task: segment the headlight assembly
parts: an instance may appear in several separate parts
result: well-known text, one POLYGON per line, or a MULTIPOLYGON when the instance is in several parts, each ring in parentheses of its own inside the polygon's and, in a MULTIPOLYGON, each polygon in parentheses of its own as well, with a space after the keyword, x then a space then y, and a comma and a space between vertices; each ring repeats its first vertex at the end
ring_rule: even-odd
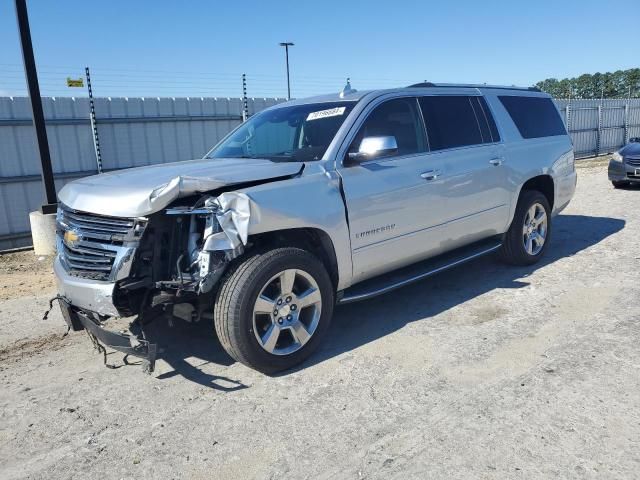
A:
POLYGON ((623 161, 623 157, 617 152, 616 152, 612 155, 611 160, 612 160, 616 162, 622 163, 623 161))

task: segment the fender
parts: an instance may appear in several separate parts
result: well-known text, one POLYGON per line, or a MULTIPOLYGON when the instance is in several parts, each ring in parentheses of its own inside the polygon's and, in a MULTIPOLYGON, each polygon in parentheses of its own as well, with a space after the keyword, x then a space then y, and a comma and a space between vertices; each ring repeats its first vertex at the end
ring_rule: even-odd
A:
POLYGON ((569 140, 559 136, 557 141, 552 144, 555 148, 552 161, 543 163, 538 159, 550 156, 548 151, 542 152, 543 147, 549 148, 550 141, 530 140, 528 145, 508 146, 506 154, 508 159, 505 165, 509 169, 508 176, 508 182, 512 197, 508 221, 506 228, 511 224, 522 188, 529 181, 537 177, 544 176, 550 177, 554 183, 552 215, 556 215, 567 205, 575 190, 576 176, 573 151, 569 140))
POLYGON ((250 216, 248 224, 248 236, 296 228, 312 228, 320 230, 327 234, 333 244, 338 270, 338 291, 351 286, 352 274, 352 265, 350 241, 346 209, 340 190, 340 179, 336 173, 319 168, 315 171, 308 174, 308 169, 301 177, 268 183, 236 191, 248 196, 250 200, 250 216))

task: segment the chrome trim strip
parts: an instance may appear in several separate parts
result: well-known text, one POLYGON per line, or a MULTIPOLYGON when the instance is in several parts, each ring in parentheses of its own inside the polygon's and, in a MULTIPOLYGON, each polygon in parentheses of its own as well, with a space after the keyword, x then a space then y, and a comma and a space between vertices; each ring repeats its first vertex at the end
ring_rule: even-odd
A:
POLYGON ((358 253, 371 247, 373 247, 402 238, 410 236, 433 229, 442 227, 460 221, 465 220, 474 216, 489 212, 500 208, 507 207, 507 204, 501 204, 496 206, 476 212, 441 223, 413 231, 404 233, 393 237, 375 242, 355 248, 353 253, 358 253))

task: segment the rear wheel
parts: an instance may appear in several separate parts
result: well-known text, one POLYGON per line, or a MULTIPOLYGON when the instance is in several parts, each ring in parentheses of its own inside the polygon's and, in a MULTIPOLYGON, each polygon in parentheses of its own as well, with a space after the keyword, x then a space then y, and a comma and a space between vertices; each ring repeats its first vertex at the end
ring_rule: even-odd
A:
POLYGON ((236 360, 250 367, 265 373, 272 373, 290 368, 306 359, 318 346, 330 323, 334 302, 334 292, 333 285, 325 268, 312 254, 297 248, 279 248, 268 252, 255 254, 234 267, 224 278, 215 302, 214 321, 217 334, 224 349, 236 360))
POLYGON ((539 261, 547 247, 551 232, 551 210, 547 199, 540 191, 526 190, 521 193, 511 226, 505 235, 501 253, 502 258, 509 263, 516 265, 530 265, 539 261))

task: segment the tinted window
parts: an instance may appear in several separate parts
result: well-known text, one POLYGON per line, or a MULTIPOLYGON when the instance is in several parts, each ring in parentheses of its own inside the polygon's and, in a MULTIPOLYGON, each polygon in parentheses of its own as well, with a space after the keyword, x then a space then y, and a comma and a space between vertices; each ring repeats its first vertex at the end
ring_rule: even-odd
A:
POLYGON ((366 137, 389 136, 395 137, 399 149, 393 156, 404 155, 426 151, 426 139, 417 107, 415 98, 397 98, 383 103, 375 108, 365 121, 353 142, 349 151, 354 152, 358 151, 362 139, 366 137))
POLYGON ((560 135, 565 135, 566 131, 564 125, 556 108, 551 99, 547 98, 533 97, 505 96, 499 96, 499 98, 513 120, 523 138, 527 139, 560 135))
POLYGON ((420 98, 419 101, 426 125, 429 144, 431 150, 439 150, 484 143, 479 122, 476 116, 470 97, 464 96, 430 96, 420 98))

